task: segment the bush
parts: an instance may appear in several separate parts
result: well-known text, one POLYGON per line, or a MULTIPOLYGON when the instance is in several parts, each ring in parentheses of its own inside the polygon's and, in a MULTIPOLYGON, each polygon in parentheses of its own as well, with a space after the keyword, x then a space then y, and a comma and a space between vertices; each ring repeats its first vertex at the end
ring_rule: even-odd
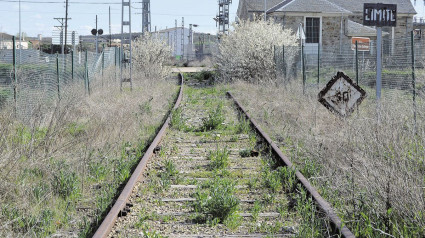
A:
POLYGON ((161 77, 165 76, 168 72, 164 65, 169 58, 171 54, 171 49, 166 42, 148 33, 137 39, 133 43, 133 67, 143 73, 147 78, 152 77, 161 77))
MULTIPOLYGON (((275 69, 273 45, 281 45, 290 46, 296 44, 296 37, 291 30, 283 30, 281 25, 272 21, 243 21, 239 24, 234 26, 234 31, 230 32, 228 36, 224 36, 219 46, 219 51, 215 58, 215 63, 217 64, 219 73, 224 80, 234 80, 238 79, 250 82, 258 82, 269 81, 275 78, 275 69)), ((289 55, 291 52, 285 52, 289 58, 294 58, 289 55)))

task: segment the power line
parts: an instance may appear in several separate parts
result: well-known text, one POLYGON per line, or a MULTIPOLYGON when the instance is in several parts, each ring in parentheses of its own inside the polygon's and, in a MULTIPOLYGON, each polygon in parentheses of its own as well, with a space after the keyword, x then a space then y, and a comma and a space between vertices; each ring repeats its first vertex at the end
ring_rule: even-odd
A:
MULTIPOLYGON (((48 1, 42 2, 38 1, 26 0, 22 0, 21 3, 41 4, 64 4, 64 2, 62 1, 48 1)), ((123 3, 111 2, 70 2, 73 4, 115 4, 119 5, 123 3)), ((17 3, 20 1, 18 0, 0 0, 0 2, 4 2, 17 3)), ((141 2, 133 2, 136 3, 143 3, 141 2)))

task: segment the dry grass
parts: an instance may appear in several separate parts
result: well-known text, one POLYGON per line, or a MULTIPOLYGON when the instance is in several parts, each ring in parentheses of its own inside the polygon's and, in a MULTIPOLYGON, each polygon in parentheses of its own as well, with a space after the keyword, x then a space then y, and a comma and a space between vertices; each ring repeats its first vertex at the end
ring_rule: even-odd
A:
POLYGON ((1 206, 0 221, 0 236, 31 236, 40 237, 56 234, 67 236, 86 233, 91 222, 95 223, 98 217, 111 201, 118 185, 123 182, 146 144, 157 128, 167 112, 177 91, 176 80, 141 78, 139 73, 135 73, 134 90, 130 91, 126 83, 122 93, 119 89, 119 82, 115 78, 115 73, 112 69, 105 73, 105 77, 94 80, 91 85, 91 96, 85 95, 83 82, 77 82, 64 88, 60 103, 53 101, 49 104, 40 106, 34 111, 29 120, 23 122, 16 119, 11 109, 0 112, 0 202, 1 206))
POLYGON ((373 98, 373 89, 369 93, 369 97, 351 117, 344 120, 332 114, 317 102, 317 90, 312 90, 303 95, 301 83, 293 83, 283 87, 235 83, 233 87, 238 98, 260 124, 273 138, 296 165, 334 206, 343 218, 347 226, 355 232, 356 236, 369 237, 386 236, 385 232, 396 237, 417 237, 425 235, 425 151, 425 128, 424 101, 418 102, 418 112, 417 137, 414 133, 413 110, 411 97, 404 92, 394 90, 388 97, 384 96, 382 103, 379 124, 377 121, 376 104, 373 98))

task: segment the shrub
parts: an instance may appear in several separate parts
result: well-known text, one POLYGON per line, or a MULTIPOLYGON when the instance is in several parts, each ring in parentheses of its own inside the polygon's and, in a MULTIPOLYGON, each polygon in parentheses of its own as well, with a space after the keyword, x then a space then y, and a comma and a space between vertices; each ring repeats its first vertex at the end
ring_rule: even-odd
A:
MULTIPOLYGON (((224 80, 233 80, 237 79, 252 82, 258 82, 269 81, 275 77, 275 69, 273 45, 281 45, 290 46, 296 44, 296 37, 291 30, 283 30, 281 25, 271 21, 243 21, 239 24, 234 26, 234 30, 228 36, 224 36, 219 46, 219 51, 215 58, 219 73, 224 80)), ((290 52, 285 52, 290 60, 290 52)))
POLYGON ((133 61, 133 67, 139 70, 148 78, 151 77, 161 77, 165 76, 168 72, 164 66, 166 62, 169 58, 171 54, 171 49, 164 40, 162 40, 148 33, 146 33, 141 37, 137 39, 133 42, 133 51, 132 55, 133 61))

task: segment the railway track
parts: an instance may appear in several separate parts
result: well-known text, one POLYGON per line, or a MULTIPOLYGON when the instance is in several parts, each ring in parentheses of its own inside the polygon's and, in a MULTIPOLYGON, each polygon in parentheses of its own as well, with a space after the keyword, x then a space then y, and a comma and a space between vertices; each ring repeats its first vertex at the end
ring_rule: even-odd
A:
POLYGON ((181 105, 177 110, 182 96, 181 92, 172 116, 166 123, 144 157, 118 200, 93 237, 284 237, 293 237, 298 235, 303 219, 300 212, 309 201, 308 196, 313 198, 321 216, 326 218, 332 227, 331 233, 347 237, 355 237, 348 229, 342 226, 341 222, 327 202, 323 200, 317 192, 300 173, 293 169, 290 162, 264 132, 252 121, 238 102, 234 103, 232 95, 212 87, 203 87, 196 81, 188 81, 181 105), (299 195, 300 190, 304 191, 304 197, 299 195), (166 129, 170 121, 171 127, 166 129))

